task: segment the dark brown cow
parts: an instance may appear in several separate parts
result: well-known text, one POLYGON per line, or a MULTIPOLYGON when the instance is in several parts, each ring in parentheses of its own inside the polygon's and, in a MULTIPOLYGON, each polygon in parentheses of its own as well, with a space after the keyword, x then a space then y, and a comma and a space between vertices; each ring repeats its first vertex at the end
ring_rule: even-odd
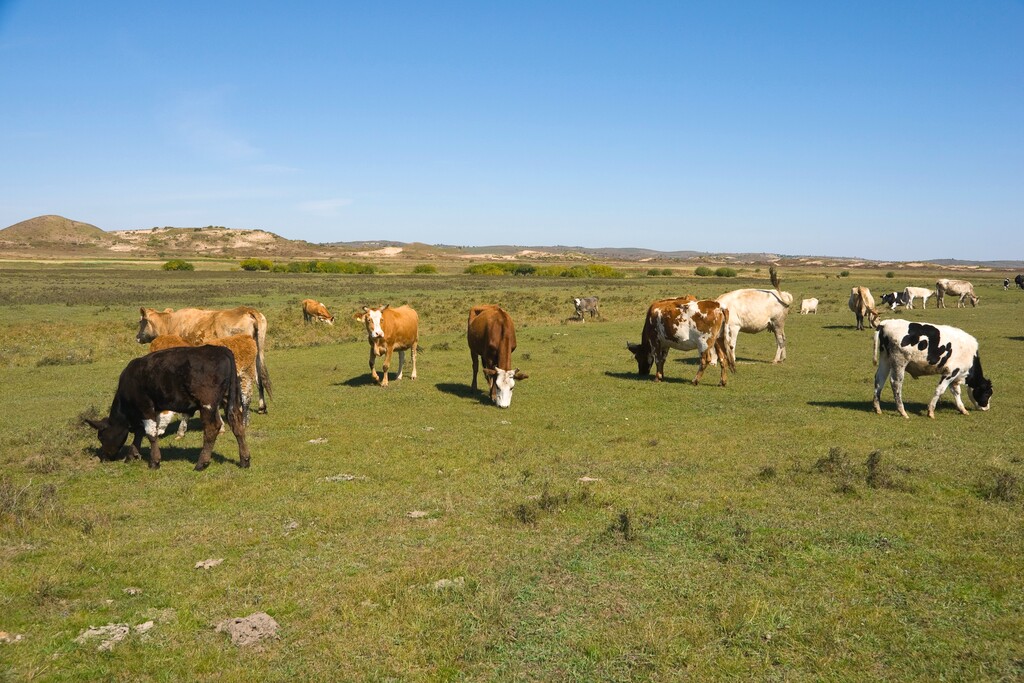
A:
POLYGON ((135 434, 126 459, 140 458, 139 448, 144 436, 150 440, 149 468, 159 468, 161 457, 158 441, 161 413, 168 411, 192 415, 198 409, 203 423, 204 441, 195 470, 200 471, 208 466, 220 426, 219 407, 225 404, 225 418, 237 440, 240 467, 250 467, 250 455, 245 439, 245 428, 241 407, 241 393, 233 352, 222 346, 205 345, 200 347, 170 348, 131 360, 121 374, 108 417, 99 420, 85 419, 87 423, 97 430, 102 452, 110 459, 115 458, 131 432, 135 434))
POLYGON ((308 324, 313 321, 320 321, 333 326, 334 318, 328 311, 324 304, 311 299, 304 299, 302 303, 304 322, 308 324))
POLYGON ((639 374, 648 376, 652 365, 656 365, 655 382, 664 378, 664 365, 669 349, 691 350, 696 349, 700 352, 700 365, 693 382, 698 385, 706 368, 713 360, 712 349, 722 360, 720 385, 725 386, 727 382, 727 367, 735 372, 735 361, 729 336, 730 311, 714 300, 698 300, 692 296, 655 301, 650 306, 647 313, 640 344, 627 343, 627 347, 637 360, 639 374))
POLYGON ((472 388, 477 389, 478 364, 482 361, 484 373, 488 381, 491 400, 500 408, 509 408, 515 383, 526 379, 529 376, 518 369, 513 369, 511 357, 516 347, 516 338, 514 326, 511 316, 497 305, 478 305, 470 310, 467 327, 467 340, 471 355, 473 369, 472 388))
POLYGON ((386 305, 378 309, 374 309, 364 306, 363 313, 354 316, 356 320, 365 323, 370 348, 369 367, 374 381, 379 381, 382 387, 388 386, 388 375, 393 351, 399 351, 399 364, 396 380, 402 380, 405 352, 411 349, 412 363, 411 379, 417 379, 416 363, 418 339, 418 314, 414 309, 405 305, 393 309, 386 305), (378 376, 375 367, 375 361, 378 356, 384 356, 382 368, 382 377, 378 376))
POLYGON ((244 334, 253 338, 257 346, 257 368, 260 376, 258 413, 267 413, 267 408, 264 394, 270 395, 271 388, 270 379, 266 369, 265 358, 267 323, 265 316, 253 307, 241 306, 233 309, 215 310, 193 309, 180 309, 176 311, 170 308, 160 311, 148 308, 140 308, 141 317, 136 339, 140 343, 150 343, 160 335, 177 335, 194 345, 205 344, 212 339, 229 337, 238 334, 244 334))

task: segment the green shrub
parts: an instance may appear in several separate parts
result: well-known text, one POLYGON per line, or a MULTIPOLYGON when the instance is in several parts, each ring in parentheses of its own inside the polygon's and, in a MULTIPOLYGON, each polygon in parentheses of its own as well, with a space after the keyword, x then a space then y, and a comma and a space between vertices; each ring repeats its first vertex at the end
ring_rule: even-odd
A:
POLYGON ((191 263, 181 259, 173 259, 163 264, 161 269, 168 271, 194 271, 194 265, 191 263))
POLYGON ((465 274, 475 275, 498 276, 509 274, 512 270, 505 267, 513 264, 485 263, 477 264, 467 267, 464 271, 465 274))
POLYGON ((661 270, 661 275, 666 276, 671 276, 675 273, 672 269, 668 268, 665 268, 661 270))
POLYGON ((658 269, 654 268, 647 270, 647 276, 657 276, 661 275, 661 271, 658 269))
POLYGON ((886 271, 885 277, 890 279, 895 277, 895 273, 892 271, 888 271, 887 273, 886 271))
POLYGON ((696 268, 694 272, 696 276, 705 277, 711 276, 714 274, 713 270, 706 266, 701 266, 696 268))
POLYGON ((512 271, 514 275, 519 275, 523 276, 536 275, 537 267, 531 264, 519 264, 512 271))
POLYGON ((716 277, 736 277, 737 273, 736 270, 728 267, 720 267, 713 272, 716 277))
POLYGON ((356 274, 375 274, 381 272, 378 267, 370 264, 330 261, 296 261, 285 264, 274 264, 272 268, 275 272, 304 273, 356 274))
POLYGON ((436 266, 432 264, 419 264, 413 268, 412 273, 415 274, 437 274, 438 270, 436 266))
POLYGON ((848 270, 844 270, 840 272, 839 276, 842 277, 847 277, 851 274, 850 273, 848 270))
POLYGON ((270 260, 255 258, 249 258, 241 261, 240 266, 243 270, 250 271, 267 271, 271 270, 273 264, 270 260))

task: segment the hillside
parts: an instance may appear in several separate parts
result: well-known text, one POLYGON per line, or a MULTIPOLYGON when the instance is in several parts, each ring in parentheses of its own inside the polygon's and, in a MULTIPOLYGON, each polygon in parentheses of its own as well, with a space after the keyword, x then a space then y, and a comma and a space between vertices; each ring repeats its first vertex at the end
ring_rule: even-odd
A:
POLYGON ((21 222, 0 230, 0 246, 36 246, 44 248, 50 245, 66 248, 89 247, 107 248, 113 244, 114 239, 110 234, 95 226, 87 223, 76 221, 58 215, 44 215, 21 222))

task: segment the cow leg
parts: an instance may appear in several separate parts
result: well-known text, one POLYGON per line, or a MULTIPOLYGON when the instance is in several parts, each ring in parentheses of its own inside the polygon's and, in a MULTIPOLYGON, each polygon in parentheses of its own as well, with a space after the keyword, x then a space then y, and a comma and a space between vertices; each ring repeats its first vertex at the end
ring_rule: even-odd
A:
POLYGON ((141 458, 141 453, 139 449, 141 445, 144 433, 141 431, 135 433, 132 443, 128 447, 125 459, 127 461, 135 460, 141 458))
POLYGON ((663 380, 664 376, 664 365, 666 361, 668 353, 668 346, 662 348, 658 348, 655 353, 656 371, 654 381, 659 382, 663 380))
POLYGON ((201 471, 208 467, 211 460, 212 450, 218 435, 220 426, 220 420, 217 411, 217 407, 205 404, 200 407, 200 415, 203 426, 203 444, 198 461, 194 469, 197 471, 201 471))
MULTIPOLYGON (((928 405, 928 416, 934 419, 934 411, 941 396, 954 382, 954 378, 950 377, 943 377, 937 385, 936 391, 928 405)), ((960 398, 959 386, 957 384, 952 392, 954 396, 954 400, 959 411, 964 414, 968 414, 960 398)))
POLYGON ((187 432, 189 416, 184 414, 179 414, 179 425, 176 433, 175 440, 182 440, 187 432))
POLYGON ((883 414, 880 405, 880 395, 890 374, 890 367, 887 354, 881 354, 875 376, 874 387, 873 406, 876 414, 883 414))
POLYGON ((964 405, 961 396, 961 390, 963 382, 963 378, 962 377, 953 382, 950 387, 957 407, 961 414, 967 415, 968 411, 964 405))
POLYGON ((388 377, 394 346, 386 346, 382 367, 382 374, 381 387, 388 387, 388 377))
POLYGON ((891 376, 891 381, 894 398, 896 403, 898 412, 905 418, 909 419, 902 400, 902 389, 905 373, 905 367, 899 366, 895 366, 892 371, 891 376))
POLYGON ((416 361, 417 353, 418 339, 414 340, 411 349, 412 370, 410 377, 414 381, 417 377, 416 361))
POLYGON ((245 438, 245 430, 246 424, 245 415, 246 415, 244 408, 236 414, 228 414, 227 421, 236 439, 239 453, 239 468, 250 468, 250 453, 245 438))
POLYGON ((399 358, 398 369, 396 377, 396 381, 403 379, 403 373, 405 357, 405 350, 399 350, 398 353, 399 358))
POLYGON ((471 389, 476 390, 478 387, 478 374, 479 358, 476 354, 471 352, 471 356, 473 372, 472 378, 471 389))
POLYGON ((771 326, 777 342, 777 351, 773 363, 778 363, 783 362, 786 358, 786 340, 784 332, 784 321, 777 323, 772 323, 771 326))
POLYGON ((372 379, 376 382, 379 382, 379 377, 375 368, 375 362, 377 357, 375 348, 372 343, 370 346, 369 365, 370 370, 372 379))

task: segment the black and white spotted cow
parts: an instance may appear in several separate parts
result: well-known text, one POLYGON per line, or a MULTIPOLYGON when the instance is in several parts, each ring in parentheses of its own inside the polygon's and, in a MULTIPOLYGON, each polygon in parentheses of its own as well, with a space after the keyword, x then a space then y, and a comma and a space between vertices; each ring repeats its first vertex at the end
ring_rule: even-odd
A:
POLYGON ((905 292, 893 292, 881 295, 881 301, 890 306, 891 310, 895 311, 901 305, 908 306, 910 302, 910 296, 905 292))
POLYGON ((589 313, 592 319, 595 315, 600 315, 598 308, 598 297, 588 297, 584 298, 574 298, 573 301, 575 309, 575 317, 582 321, 585 321, 585 313, 589 313))
POLYGON ((902 399, 902 390, 905 371, 915 378, 925 375, 940 375, 941 379, 934 395, 928 405, 928 416, 934 419, 934 410, 941 395, 950 387, 957 409, 964 414, 968 414, 960 395, 961 385, 966 383, 969 389, 968 395, 974 405, 982 411, 988 410, 993 391, 991 381, 983 376, 977 341, 974 337, 955 327, 893 319, 880 322, 874 336, 874 360, 878 367, 875 377, 873 405, 876 413, 882 414, 878 399, 887 379, 891 377, 892 387, 897 409, 904 418, 908 418, 902 399))

